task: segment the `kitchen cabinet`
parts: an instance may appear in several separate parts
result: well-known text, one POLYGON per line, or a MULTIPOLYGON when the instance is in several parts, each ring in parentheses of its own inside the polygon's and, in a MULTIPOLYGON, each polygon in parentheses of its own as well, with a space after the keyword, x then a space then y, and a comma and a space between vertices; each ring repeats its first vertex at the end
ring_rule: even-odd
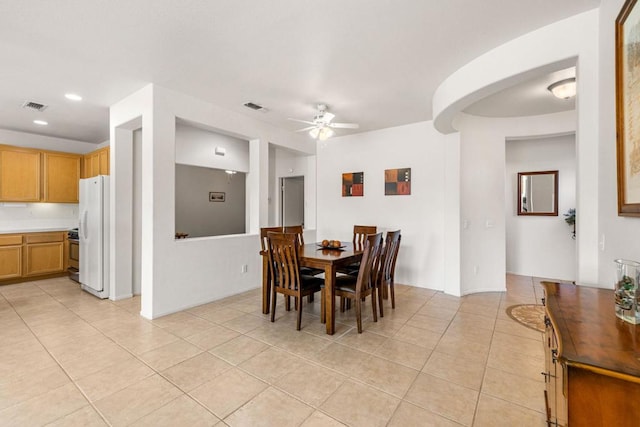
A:
POLYGON ((25 277, 64 272, 65 256, 65 232, 50 232, 48 233, 33 233, 25 234, 24 239, 23 258, 24 256, 24 269, 23 274, 25 277))
POLYGON ((37 202, 41 200, 41 153, 37 150, 0 145, 0 201, 23 202, 37 202))
POLYGON ((9 234, 7 235, 0 235, 0 280, 13 279, 18 278, 22 276, 22 244, 23 236, 20 234, 9 234))
POLYGON ((546 330, 545 337, 546 367, 544 373, 546 389, 545 395, 547 406, 547 425, 552 426, 629 427, 638 425, 640 414, 640 362, 637 356, 640 352, 640 327, 623 321, 615 316, 613 290, 587 287, 551 282, 542 282, 545 293, 546 330))
POLYGON ((43 152, 44 166, 44 193, 43 202, 78 203, 79 197, 79 184, 82 156, 75 154, 51 152, 43 152))
POLYGON ((109 175, 109 162, 110 150, 108 146, 84 155, 83 177, 88 178, 100 175, 109 175))

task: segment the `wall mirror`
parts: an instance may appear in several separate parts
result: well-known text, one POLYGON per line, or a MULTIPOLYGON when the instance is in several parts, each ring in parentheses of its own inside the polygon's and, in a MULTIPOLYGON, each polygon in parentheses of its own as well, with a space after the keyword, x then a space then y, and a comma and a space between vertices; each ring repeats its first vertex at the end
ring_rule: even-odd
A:
POLYGON ((553 171, 519 172, 518 175, 517 197, 518 207, 518 215, 543 216, 558 216, 558 170, 553 171))

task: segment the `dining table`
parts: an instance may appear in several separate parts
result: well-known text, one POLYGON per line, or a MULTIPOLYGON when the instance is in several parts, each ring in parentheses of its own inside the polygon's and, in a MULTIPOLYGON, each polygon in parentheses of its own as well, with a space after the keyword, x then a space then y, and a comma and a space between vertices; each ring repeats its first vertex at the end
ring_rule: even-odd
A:
MULTIPOLYGON (((317 243, 311 243, 300 246, 299 255, 299 266, 324 270, 325 290, 325 309, 326 333, 332 336, 335 332, 335 281, 337 272, 340 267, 345 267, 361 260, 363 252, 361 247, 354 247, 353 243, 349 242, 342 242, 340 249, 326 248, 317 243)), ((268 271, 268 261, 264 261, 269 255, 261 253, 263 257, 263 313, 269 313, 269 301, 271 297, 271 282, 268 271)))

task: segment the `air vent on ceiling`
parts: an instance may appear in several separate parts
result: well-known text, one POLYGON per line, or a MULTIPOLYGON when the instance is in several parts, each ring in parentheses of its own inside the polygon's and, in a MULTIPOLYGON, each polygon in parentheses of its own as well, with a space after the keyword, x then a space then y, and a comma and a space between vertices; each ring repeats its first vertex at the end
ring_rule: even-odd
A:
POLYGON ((265 109, 264 108, 264 107, 255 103, 251 102, 246 102, 248 103, 242 104, 246 107, 257 111, 265 109))
POLYGON ((24 108, 35 110, 40 112, 45 110, 48 106, 43 104, 31 101, 25 101, 22 106, 24 108))

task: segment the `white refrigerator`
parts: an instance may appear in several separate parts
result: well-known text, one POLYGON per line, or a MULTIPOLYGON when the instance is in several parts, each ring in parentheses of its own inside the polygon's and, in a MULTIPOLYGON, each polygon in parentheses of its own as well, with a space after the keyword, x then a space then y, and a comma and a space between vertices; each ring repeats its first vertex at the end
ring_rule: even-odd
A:
POLYGON ((79 269, 79 278, 82 289, 100 298, 109 298, 109 176, 100 175, 95 177, 80 180, 79 217, 79 248, 80 252, 79 269))

